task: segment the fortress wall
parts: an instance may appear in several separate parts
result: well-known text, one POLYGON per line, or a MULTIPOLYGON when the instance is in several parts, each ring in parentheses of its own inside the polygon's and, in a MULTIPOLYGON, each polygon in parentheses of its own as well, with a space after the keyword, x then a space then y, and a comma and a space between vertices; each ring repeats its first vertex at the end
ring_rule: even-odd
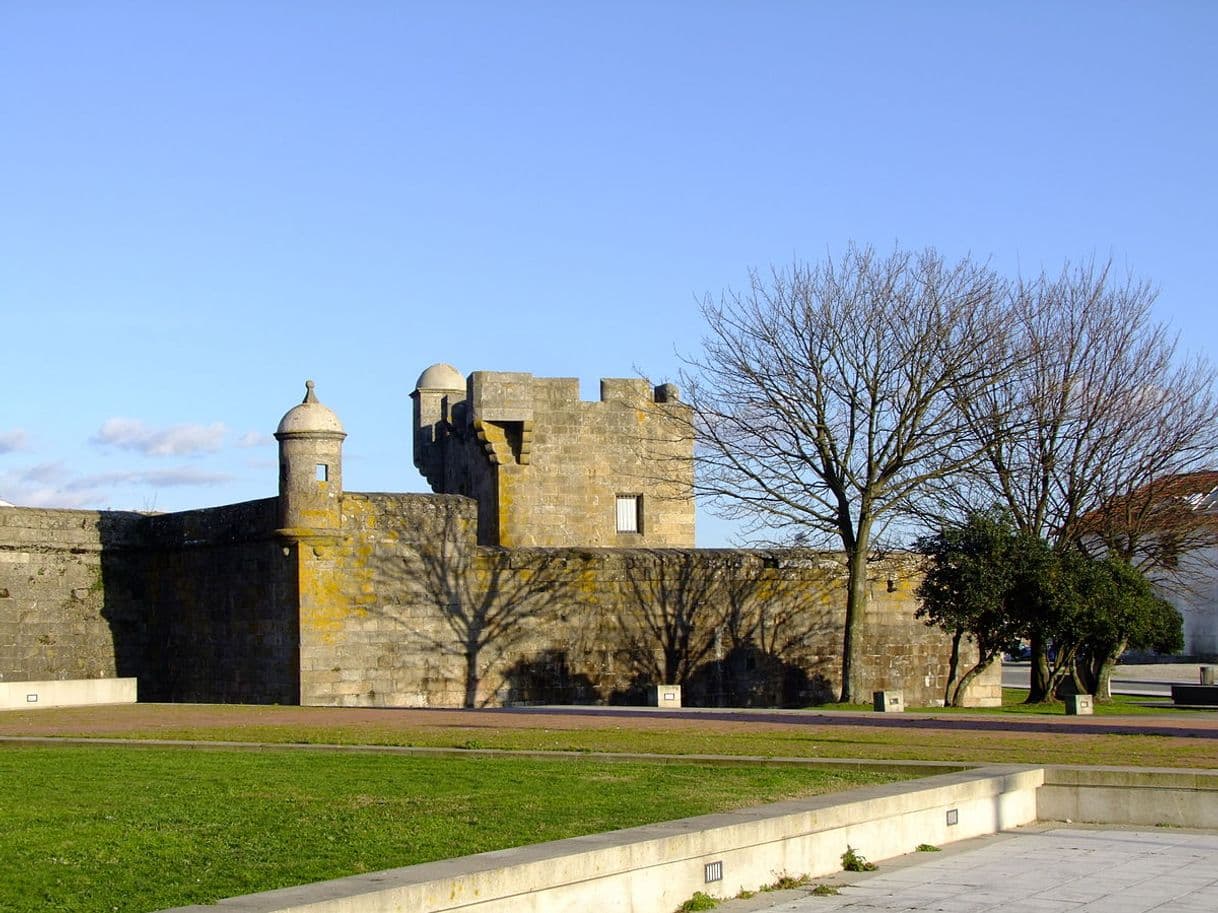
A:
POLYGON ((166 515, 0 507, 0 680, 17 681, 137 677, 141 700, 296 702, 298 697, 296 581, 294 562, 282 553, 283 544, 274 538, 276 499, 166 515))
POLYGON ((476 549, 477 504, 462 496, 345 493, 342 503, 342 535, 310 537, 299 541, 300 593, 300 703, 345 706, 461 706, 462 701, 450 693, 461 677, 453 657, 461 652, 441 606, 460 603, 461 578, 476 549))
POLYGON ((276 537, 277 499, 272 498, 215 508, 154 516, 148 519, 148 548, 116 565, 113 577, 123 580, 143 609, 142 653, 131 658, 139 673, 141 700, 212 702, 295 703, 298 699, 298 657, 297 568, 293 545, 276 537))
MULTIPOLYGON (((649 686, 659 683, 682 683, 684 703, 693 706, 801 706, 835 699, 840 690, 840 664, 845 612, 845 574, 833 556, 812 553, 723 550, 567 550, 521 550, 509 557, 514 594, 500 583, 499 611, 518 620, 519 638, 503 656, 488 656, 479 694, 488 703, 643 702, 649 686)), ((862 661, 864 676, 878 689, 901 689, 910 703, 941 701, 947 678, 947 638, 915 619, 916 566, 908 560, 897 559, 874 565, 862 661)), ((484 580, 497 561, 494 553, 482 553, 480 571, 484 580)))
MULTIPOLYGON (((803 552, 583 549, 500 549, 475 547, 476 512, 472 501, 456 497, 376 495, 344 497, 344 536, 301 543, 301 702, 308 704, 379 706, 451 706, 515 703, 642 702, 649 684, 682 682, 687 705, 795 705, 834 698, 838 690, 845 589, 842 568, 832 557, 803 552)), ((874 567, 864 662, 876 688, 901 688, 910 704, 941 700, 946 682, 947 639, 914 618, 914 565, 896 559, 874 567)))
POLYGON ((139 544, 143 515, 131 513, 0 507, 0 681, 22 681, 114 677, 117 673, 116 645, 110 618, 121 600, 120 594, 105 591, 102 551, 129 549, 139 544))
MULTIPOLYGON (((459 496, 348 494, 342 500, 343 527, 332 534, 282 536, 276 532, 277 499, 158 516, 105 512, 0 508, 0 675, 7 681, 138 676, 141 700, 293 703, 374 706, 451 706, 515 703, 642 702, 649 684, 681 682, 688 705, 769 705, 830 699, 838 692, 845 578, 834 557, 812 553, 657 549, 503 549, 476 546, 477 503, 459 496)), ((947 638, 913 618, 916 568, 897 560, 874 566, 863 663, 876 689, 902 689, 910 704, 939 700, 945 685, 947 638)), ((997 697, 996 680, 985 685, 997 697)))

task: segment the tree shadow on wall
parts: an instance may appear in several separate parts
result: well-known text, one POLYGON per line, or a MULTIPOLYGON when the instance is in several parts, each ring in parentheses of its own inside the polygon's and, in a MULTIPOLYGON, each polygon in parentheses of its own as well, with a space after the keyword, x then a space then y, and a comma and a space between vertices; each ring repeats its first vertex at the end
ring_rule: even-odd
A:
POLYGON ((593 704, 600 702, 600 693, 591 679, 586 675, 574 672, 568 667, 567 650, 548 649, 536 654, 520 658, 504 675, 508 688, 505 703, 516 705, 555 704, 593 704))
POLYGON ((709 706, 754 707, 797 707, 833 701, 834 693, 831 682, 821 674, 810 674, 800 665, 784 660, 781 656, 762 650, 753 642, 735 645, 722 658, 707 662, 693 672, 686 687, 690 700, 709 706))
POLYGON ((560 618, 563 607, 569 604, 579 572, 579 563, 563 552, 543 549, 509 549, 476 546, 449 512, 440 535, 433 536, 417 547, 419 571, 426 598, 435 606, 443 623, 441 630, 452 636, 422 635, 429 647, 441 655, 461 657, 464 670, 463 706, 470 708, 491 703, 495 697, 484 688, 484 670, 492 668, 543 626, 560 618))
POLYGON ((625 648, 634 675, 629 685, 610 696, 613 703, 641 703, 650 684, 681 684, 683 703, 690 706, 769 706, 814 704, 833 692, 825 676, 810 674, 803 662, 837 634, 832 617, 819 608, 827 604, 828 585, 814 586, 806 579, 782 574, 776 556, 756 553, 655 551, 644 552, 628 563, 623 621, 625 648))

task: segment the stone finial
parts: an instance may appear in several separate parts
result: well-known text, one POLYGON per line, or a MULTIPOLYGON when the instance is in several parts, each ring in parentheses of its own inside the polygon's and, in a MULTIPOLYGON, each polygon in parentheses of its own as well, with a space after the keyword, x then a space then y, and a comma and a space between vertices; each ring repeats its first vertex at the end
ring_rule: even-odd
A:
POLYGON ((275 435, 288 434, 315 433, 337 434, 345 437, 341 423, 335 413, 319 401, 316 395, 314 381, 308 380, 306 384, 306 393, 304 399, 286 413, 280 423, 275 435))

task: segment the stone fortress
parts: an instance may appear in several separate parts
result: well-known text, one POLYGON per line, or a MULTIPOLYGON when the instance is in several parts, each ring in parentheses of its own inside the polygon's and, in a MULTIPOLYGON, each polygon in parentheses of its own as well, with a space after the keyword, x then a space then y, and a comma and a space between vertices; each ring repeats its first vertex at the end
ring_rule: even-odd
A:
MULTIPOLYGON (((354 706, 486 706, 537 703, 641 703, 655 684, 682 684, 685 704, 711 706, 799 705, 832 699, 839 688, 844 579, 836 556, 805 550, 694 549, 693 456, 686 411, 675 388, 634 379, 603 379, 598 403, 580 400, 578 380, 502 372, 461 373, 442 363, 424 370, 413 393, 414 461, 435 494, 354 493, 343 488, 342 445, 346 436, 338 416, 318 400, 313 383, 278 425, 279 489, 277 497, 216 508, 165 514, 0 507, 0 682, 135 676, 143 701, 248 702, 354 706)), ((907 556, 873 563, 864 652, 865 675, 875 690, 902 690, 907 703, 932 703, 944 694, 948 639, 914 618, 916 570, 907 556)), ((1000 693, 996 671, 970 691, 973 703, 996 703, 1000 693)))

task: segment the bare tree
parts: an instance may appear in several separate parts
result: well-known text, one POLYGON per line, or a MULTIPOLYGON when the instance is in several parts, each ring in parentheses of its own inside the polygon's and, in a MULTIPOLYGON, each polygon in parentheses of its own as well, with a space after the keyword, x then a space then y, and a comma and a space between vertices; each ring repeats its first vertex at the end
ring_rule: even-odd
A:
POLYGON ((751 275, 748 291, 705 300, 701 309, 709 327, 701 356, 687 360, 682 376, 697 447, 696 487, 724 517, 745 520, 746 536, 757 539, 808 537, 841 545, 848 584, 841 673, 841 701, 861 701, 867 693, 859 660, 867 595, 867 562, 875 537, 889 521, 912 515, 936 483, 954 474, 978 455, 978 441, 958 402, 977 398, 1005 377, 1006 366, 978 354, 1003 350, 992 338, 1004 327, 994 314, 1005 285, 989 268, 966 259, 951 265, 933 250, 877 255, 872 249, 850 247, 840 259, 751 275))
MULTIPOLYGON (((1006 316, 1011 333, 994 339, 994 357, 1017 368, 1007 384, 996 385, 961 403, 978 437, 986 443, 986 461, 970 488, 960 487, 970 508, 999 503, 1010 511, 1018 527, 1063 548, 1100 542, 1130 560, 1154 559, 1154 549, 1144 549, 1155 493, 1164 481, 1214 459, 1218 403, 1214 396, 1214 370, 1202 358, 1178 358, 1176 338, 1151 315, 1157 292, 1145 282, 1114 276, 1110 264, 1089 263, 1016 284, 1006 316)), ((1032 702, 1049 698, 1050 683, 1061 676, 1051 669, 1043 638, 1033 637, 1032 702)))

